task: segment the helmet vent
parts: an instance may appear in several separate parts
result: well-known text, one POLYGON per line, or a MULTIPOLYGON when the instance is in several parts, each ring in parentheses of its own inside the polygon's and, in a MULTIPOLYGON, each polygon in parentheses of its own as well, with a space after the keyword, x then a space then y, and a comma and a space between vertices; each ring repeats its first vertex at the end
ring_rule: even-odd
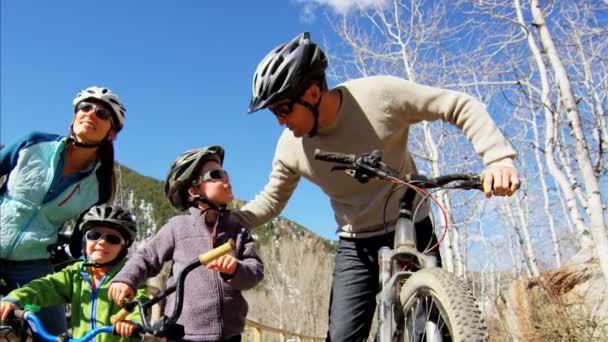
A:
MULTIPOLYGON (((283 63, 284 59, 283 56, 279 56, 275 62, 272 67, 272 70, 270 71, 271 75, 275 73, 279 66, 283 63)), ((278 83, 282 83, 282 81, 278 83)))

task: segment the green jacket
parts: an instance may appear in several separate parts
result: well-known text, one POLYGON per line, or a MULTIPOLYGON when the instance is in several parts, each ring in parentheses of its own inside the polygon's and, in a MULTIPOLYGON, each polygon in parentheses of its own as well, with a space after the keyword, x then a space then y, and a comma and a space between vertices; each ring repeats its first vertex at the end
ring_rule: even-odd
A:
MULTIPOLYGON (((83 267, 83 262, 81 261, 67 267, 61 271, 34 280, 18 289, 11 291, 2 301, 8 300, 22 308, 29 303, 43 307, 61 304, 71 304, 71 333, 74 338, 80 338, 94 328, 110 324, 110 317, 120 311, 120 307, 108 299, 108 290, 110 281, 126 262, 126 258, 111 269, 102 279, 98 287, 94 292, 92 289, 89 270, 83 267)), ((126 339, 119 336, 104 333, 96 336, 96 342, 134 341, 132 339, 126 339)), ((141 319, 137 309, 125 318, 141 325, 141 319)), ((148 299, 144 288, 140 288, 136 294, 136 299, 143 300, 148 299)))

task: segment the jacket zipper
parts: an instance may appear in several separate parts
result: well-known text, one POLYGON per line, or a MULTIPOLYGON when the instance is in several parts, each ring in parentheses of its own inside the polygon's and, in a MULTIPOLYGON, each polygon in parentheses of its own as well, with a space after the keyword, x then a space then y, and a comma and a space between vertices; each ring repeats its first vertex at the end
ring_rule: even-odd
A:
POLYGON ((67 197, 58 204, 58 207, 60 207, 68 201, 74 194, 77 190, 79 193, 80 187, 80 183, 77 184, 77 185, 67 197))

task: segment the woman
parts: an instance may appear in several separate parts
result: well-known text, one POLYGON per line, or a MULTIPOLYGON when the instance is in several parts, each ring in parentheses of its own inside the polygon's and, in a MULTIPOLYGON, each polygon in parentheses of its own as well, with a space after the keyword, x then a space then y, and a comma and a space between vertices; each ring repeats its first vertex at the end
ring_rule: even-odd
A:
MULTIPOLYGON (((5 283, 0 289, 0 293, 6 293, 35 279, 52 273, 47 247, 57 241, 57 232, 66 221, 76 218, 93 205, 107 202, 114 196, 114 158, 113 141, 124 124, 126 110, 119 97, 107 88, 93 86, 79 92, 73 102, 74 114, 68 136, 34 132, 0 150, 0 176, 6 176, 5 182, 0 189, 0 277, 5 283)), ((40 314, 44 324, 51 333, 58 334, 67 329, 64 308, 59 306, 42 310, 40 314)))

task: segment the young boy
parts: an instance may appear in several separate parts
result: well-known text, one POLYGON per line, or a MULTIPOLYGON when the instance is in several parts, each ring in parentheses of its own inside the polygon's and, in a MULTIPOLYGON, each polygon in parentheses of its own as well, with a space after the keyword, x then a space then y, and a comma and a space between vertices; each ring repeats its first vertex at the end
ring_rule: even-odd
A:
MULTIPOLYGON (((110 317, 121 309, 108 298, 109 281, 125 263, 128 249, 136 237, 136 224, 134 216, 120 207, 105 205, 92 206, 84 215, 80 228, 85 235, 83 242, 83 252, 85 259, 67 267, 63 270, 35 280, 9 293, 0 303, 0 319, 5 320, 10 312, 17 308, 22 308, 29 303, 43 307, 71 303, 71 329, 73 338, 79 338, 98 326, 111 325, 110 317)), ((128 315, 127 320, 116 323, 115 328, 116 333, 123 337, 129 337, 141 321, 138 311, 128 315)), ((95 341, 102 342, 122 341, 125 339, 109 334, 100 334, 95 341)), ((146 292, 142 289, 137 292, 138 299, 147 300, 146 292)))
MULTIPOLYGON (((249 230, 236 222, 225 206, 234 198, 227 172, 222 169, 224 151, 219 145, 185 151, 172 163, 167 176, 165 192, 172 205, 179 210, 188 210, 187 214, 173 217, 144 248, 138 250, 112 281, 108 297, 118 303, 123 303, 125 298, 131 298, 135 287, 146 279, 159 273, 165 261, 173 260, 173 264, 169 286, 175 283, 174 277, 188 264, 202 254, 232 239, 237 243, 234 255, 225 255, 205 266, 193 270, 186 279, 183 311, 177 323, 183 325, 185 334, 183 339, 187 341, 240 341, 249 307, 241 292, 254 286, 263 279, 263 264, 254 249, 254 244, 249 230)), ((172 294, 167 301, 166 312, 173 312, 174 298, 172 294)))

